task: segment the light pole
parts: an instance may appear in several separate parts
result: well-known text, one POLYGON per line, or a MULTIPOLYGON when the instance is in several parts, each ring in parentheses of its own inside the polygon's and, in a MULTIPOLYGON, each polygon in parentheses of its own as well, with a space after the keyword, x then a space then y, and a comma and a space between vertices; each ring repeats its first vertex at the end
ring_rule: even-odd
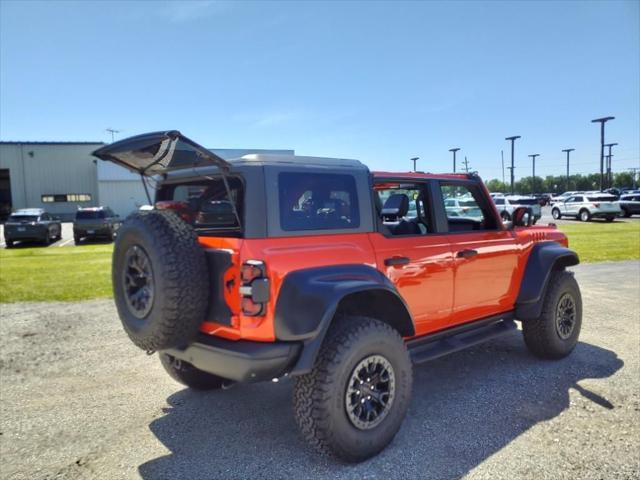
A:
POLYGON ((511 137, 506 137, 505 140, 507 140, 511 141, 511 156, 510 179, 510 187, 511 193, 513 196, 514 192, 514 146, 515 140, 521 138, 521 136, 513 136, 511 137))
POLYGON ((529 157, 532 158, 532 194, 535 193, 535 165, 536 157, 540 156, 540 154, 530 154, 529 157))
POLYGON ((460 150, 460 148, 452 148, 448 150, 453 153, 453 173, 456 173, 456 152, 460 150))
POLYGON ((569 176, 569 170, 570 152, 574 151, 576 149, 570 148, 572 149, 564 149, 561 151, 566 152, 566 166, 567 184, 566 191, 569 191, 570 187, 569 176))
POLYGON ((604 161, 605 129, 605 123, 616 118, 612 116, 604 117, 595 119, 590 122, 595 123, 601 123, 601 138, 600 161, 600 191, 604 190, 603 189, 604 183, 604 161))
POLYGON ((612 188, 612 164, 611 160, 613 155, 612 154, 612 147, 619 145, 616 143, 611 143, 603 145, 608 148, 608 152, 606 165, 607 181, 608 188, 612 188))
POLYGON ((416 164, 417 160, 421 157, 413 157, 410 159, 413 163, 413 171, 416 172, 416 164))

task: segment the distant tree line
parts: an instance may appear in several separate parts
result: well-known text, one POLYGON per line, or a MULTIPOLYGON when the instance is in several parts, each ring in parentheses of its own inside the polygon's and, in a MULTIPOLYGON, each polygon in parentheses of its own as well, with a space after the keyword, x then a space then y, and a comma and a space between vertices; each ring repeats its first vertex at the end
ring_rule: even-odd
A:
MULTIPOLYGON (((566 191, 577 190, 587 191, 599 189, 600 175, 598 172, 593 174, 584 175, 578 174, 574 175, 570 175, 568 185, 566 176, 557 176, 535 177, 535 189, 533 186, 533 177, 524 177, 514 183, 514 191, 521 194, 536 193, 551 193, 558 194, 566 191)), ((613 174, 613 187, 622 188, 633 188, 637 186, 634 182, 633 176, 631 172, 622 172, 613 174)), ((485 182, 490 192, 510 193, 510 184, 497 179, 493 179, 485 182)))

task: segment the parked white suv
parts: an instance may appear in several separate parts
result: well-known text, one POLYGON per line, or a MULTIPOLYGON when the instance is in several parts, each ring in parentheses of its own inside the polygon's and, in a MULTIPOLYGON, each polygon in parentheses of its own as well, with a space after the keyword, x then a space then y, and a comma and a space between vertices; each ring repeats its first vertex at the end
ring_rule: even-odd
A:
POLYGON ((510 221, 515 209, 521 206, 531 208, 533 213, 533 223, 535 224, 541 217, 541 208, 538 201, 535 197, 515 196, 511 196, 507 197, 492 197, 493 200, 503 221, 510 221))
POLYGON ((616 197, 612 195, 599 193, 601 194, 577 194, 569 197, 564 201, 554 204, 552 211, 552 215, 554 219, 559 219, 563 216, 571 216, 586 222, 594 218, 604 218, 609 222, 613 221, 616 217, 622 213, 616 197))

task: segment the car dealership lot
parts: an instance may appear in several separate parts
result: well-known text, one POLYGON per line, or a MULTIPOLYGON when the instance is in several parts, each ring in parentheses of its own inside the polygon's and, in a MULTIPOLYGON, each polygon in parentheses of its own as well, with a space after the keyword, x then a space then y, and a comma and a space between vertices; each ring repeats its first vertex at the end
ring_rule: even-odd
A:
POLYGON ((402 429, 388 450, 361 465, 347 466, 319 457, 307 449, 294 426, 290 405, 291 385, 289 381, 235 387, 227 391, 194 393, 173 382, 160 367, 157 356, 147 356, 132 346, 121 329, 111 300, 70 303, 19 303, 2 305, 2 335, 0 340, 1 478, 451 478, 632 478, 640 475, 640 365, 638 339, 640 335, 640 261, 581 265, 575 268, 583 294, 585 314, 582 339, 573 355, 559 362, 543 362, 528 355, 519 333, 415 368, 414 398, 402 429))

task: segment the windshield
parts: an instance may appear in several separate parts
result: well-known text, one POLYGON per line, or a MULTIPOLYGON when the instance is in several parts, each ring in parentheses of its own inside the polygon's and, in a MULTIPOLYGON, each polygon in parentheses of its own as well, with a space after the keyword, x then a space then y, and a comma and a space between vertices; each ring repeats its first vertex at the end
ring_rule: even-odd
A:
POLYGON ((106 218, 106 215, 104 211, 78 211, 76 214, 76 219, 80 220, 97 219, 101 219, 106 218))
POLYGON ((14 214, 9 217, 9 221, 16 222, 35 222, 39 219, 37 215, 14 214))

